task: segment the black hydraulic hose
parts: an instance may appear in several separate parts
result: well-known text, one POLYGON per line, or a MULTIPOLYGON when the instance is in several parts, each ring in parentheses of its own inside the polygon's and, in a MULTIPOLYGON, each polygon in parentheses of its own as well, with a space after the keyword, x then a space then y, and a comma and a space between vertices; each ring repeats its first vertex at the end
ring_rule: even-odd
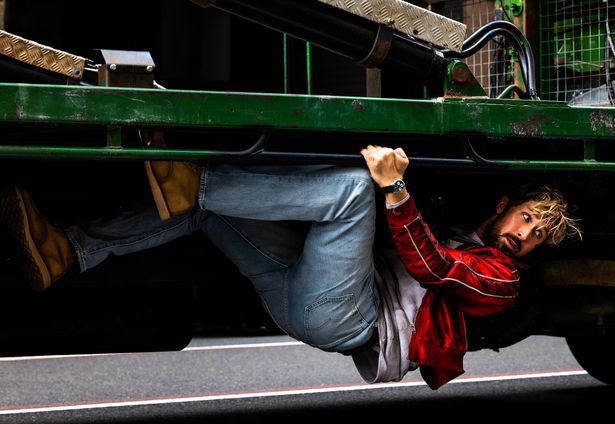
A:
POLYGON ((528 58, 528 52, 531 52, 531 47, 520 30, 513 24, 507 21, 501 20, 497 20, 489 23, 481 27, 477 30, 463 43, 461 52, 456 52, 448 50, 443 52, 445 57, 456 58, 464 58, 476 53, 491 39, 498 35, 508 36, 515 45, 514 46, 520 54, 520 61, 526 62, 530 59, 534 58, 530 55, 528 58))
POLYGON ((503 35, 509 40, 519 55, 519 61, 529 97, 535 100, 539 100, 535 79, 535 69, 533 53, 529 42, 521 30, 512 23, 504 20, 496 20, 488 23, 479 28, 469 37, 464 41, 461 52, 457 52, 450 50, 443 50, 442 52, 445 58, 449 59, 456 58, 466 58, 477 52, 488 42, 494 37, 498 35, 503 35))

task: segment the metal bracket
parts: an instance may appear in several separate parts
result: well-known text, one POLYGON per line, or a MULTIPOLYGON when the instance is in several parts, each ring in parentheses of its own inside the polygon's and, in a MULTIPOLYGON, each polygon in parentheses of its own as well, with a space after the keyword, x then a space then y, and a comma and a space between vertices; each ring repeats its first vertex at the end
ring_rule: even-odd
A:
POLYGON ((155 65, 153 60, 149 52, 141 51, 134 51, 112 50, 101 49, 100 51, 106 64, 100 67, 98 77, 100 86, 123 86, 132 87, 149 88, 153 86, 155 65))

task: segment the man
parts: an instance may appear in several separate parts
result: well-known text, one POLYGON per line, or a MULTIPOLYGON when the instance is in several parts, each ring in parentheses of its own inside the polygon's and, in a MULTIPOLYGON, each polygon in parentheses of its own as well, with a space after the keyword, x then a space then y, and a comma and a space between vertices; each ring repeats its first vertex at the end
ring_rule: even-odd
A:
MULTIPOLYGON (((207 167, 193 176, 200 179, 197 208, 174 208, 165 197, 165 209, 170 217, 162 221, 154 210, 133 211, 110 220, 93 222, 84 227, 55 228, 40 214, 27 191, 12 186, 4 190, 0 204, 4 228, 21 246, 24 270, 35 288, 45 289, 77 263, 83 272, 112 255, 120 255, 153 247, 200 229, 223 251, 252 282, 271 318, 290 336, 320 349, 349 354, 366 382, 398 381, 409 371, 418 368, 429 386, 435 390, 463 372, 463 357, 467 348, 464 314, 482 316, 502 311, 514 302, 519 288, 518 259, 542 244, 557 245, 567 236, 580 235, 580 230, 567 211, 567 204, 560 192, 546 188, 500 199, 493 214, 475 232, 443 246, 434 238, 402 181, 409 161, 402 150, 369 145, 361 151, 369 170, 324 166, 252 166, 243 168, 227 165, 207 167), (387 216, 396 249, 373 251, 376 215, 374 182, 385 194, 387 216), (300 220, 311 224, 306 234, 292 224, 300 220)), ((159 197, 184 192, 186 174, 153 173, 159 197)), ((174 167, 188 166, 177 162, 174 167)), ((187 196, 197 198, 196 192, 187 196)))

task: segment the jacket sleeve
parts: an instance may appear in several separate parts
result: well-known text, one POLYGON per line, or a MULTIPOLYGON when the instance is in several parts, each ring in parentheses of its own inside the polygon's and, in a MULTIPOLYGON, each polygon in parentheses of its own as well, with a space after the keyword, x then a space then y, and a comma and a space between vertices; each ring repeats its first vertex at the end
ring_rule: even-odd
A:
POLYGON ((407 202, 393 209, 387 210, 387 218, 396 247, 407 270, 424 288, 434 291, 444 298, 449 304, 470 315, 488 315, 504 310, 515 300, 519 287, 519 272, 513 260, 494 248, 473 245, 464 250, 452 249, 442 245, 435 238, 416 207, 414 200, 410 198, 407 202))

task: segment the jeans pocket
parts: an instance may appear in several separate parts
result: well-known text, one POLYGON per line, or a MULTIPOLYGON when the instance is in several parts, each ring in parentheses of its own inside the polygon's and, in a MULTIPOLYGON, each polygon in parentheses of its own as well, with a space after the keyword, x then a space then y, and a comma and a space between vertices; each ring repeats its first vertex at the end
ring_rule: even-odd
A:
POLYGON ((351 339, 359 334, 368 327, 368 323, 361 314, 356 305, 353 294, 343 295, 344 296, 328 297, 324 298, 306 307, 305 312, 305 326, 308 343, 323 350, 335 350, 336 346, 351 339))

